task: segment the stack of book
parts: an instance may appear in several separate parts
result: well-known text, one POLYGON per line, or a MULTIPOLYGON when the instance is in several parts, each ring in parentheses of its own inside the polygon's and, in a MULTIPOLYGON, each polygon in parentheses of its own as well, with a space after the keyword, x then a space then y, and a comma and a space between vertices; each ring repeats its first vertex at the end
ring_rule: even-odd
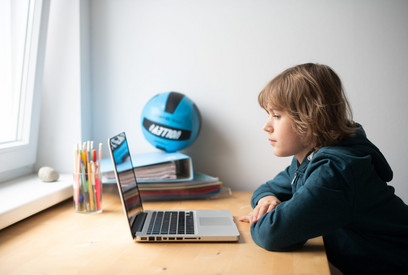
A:
MULTIPOLYGON (((191 158, 184 154, 177 152, 172 153, 160 152, 152 152, 132 155, 133 167, 137 180, 139 189, 144 200, 163 200, 186 199, 199 199, 212 197, 220 192, 223 183, 217 177, 213 177, 202 173, 194 172, 191 158)), ((109 157, 101 161, 101 176, 104 190, 112 188, 117 191, 116 179, 114 174, 112 161, 109 157)))

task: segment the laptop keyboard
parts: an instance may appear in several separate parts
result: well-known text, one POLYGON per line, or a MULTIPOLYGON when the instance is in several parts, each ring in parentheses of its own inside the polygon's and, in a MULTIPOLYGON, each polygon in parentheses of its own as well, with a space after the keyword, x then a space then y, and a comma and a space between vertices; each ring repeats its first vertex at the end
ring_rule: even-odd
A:
POLYGON ((167 234, 171 235, 184 234, 195 234, 194 225, 194 216, 192 211, 154 211, 148 229, 147 234, 167 234))

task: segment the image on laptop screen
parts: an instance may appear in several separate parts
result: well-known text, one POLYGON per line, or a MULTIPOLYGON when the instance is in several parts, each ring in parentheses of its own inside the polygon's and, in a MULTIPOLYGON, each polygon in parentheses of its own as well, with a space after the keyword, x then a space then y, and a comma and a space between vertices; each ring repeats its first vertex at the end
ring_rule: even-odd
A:
POLYGON ((134 221, 136 216, 143 211, 143 209, 139 190, 137 186, 136 178, 134 172, 126 137, 124 133, 121 133, 114 138, 110 140, 113 156, 114 162, 117 172, 118 179, 120 183, 121 190, 119 190, 122 194, 125 204, 127 216, 131 225, 132 225, 134 221))

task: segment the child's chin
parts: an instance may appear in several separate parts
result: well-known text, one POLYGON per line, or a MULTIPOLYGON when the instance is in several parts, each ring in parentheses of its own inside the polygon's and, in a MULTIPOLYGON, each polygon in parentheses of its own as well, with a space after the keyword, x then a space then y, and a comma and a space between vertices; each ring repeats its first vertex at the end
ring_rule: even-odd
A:
POLYGON ((275 147, 273 151, 273 152, 275 156, 280 157, 288 157, 289 155, 284 153, 284 152, 281 151, 276 149, 275 147))
POLYGON ((284 156, 282 154, 282 152, 281 152, 278 150, 277 150, 274 148, 273 152, 275 156, 280 157, 284 156))

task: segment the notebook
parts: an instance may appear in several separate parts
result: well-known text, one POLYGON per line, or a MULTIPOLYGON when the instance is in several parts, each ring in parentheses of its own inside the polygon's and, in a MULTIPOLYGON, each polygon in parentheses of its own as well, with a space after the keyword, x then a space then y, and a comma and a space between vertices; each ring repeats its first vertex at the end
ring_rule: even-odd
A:
POLYGON ((233 242, 239 240, 240 235, 230 211, 221 209, 201 210, 171 210, 148 210, 143 208, 142 198, 137 185, 136 176, 133 169, 132 161, 125 132, 108 139, 108 143, 114 167, 114 171, 122 204, 133 240, 140 242, 233 242))

